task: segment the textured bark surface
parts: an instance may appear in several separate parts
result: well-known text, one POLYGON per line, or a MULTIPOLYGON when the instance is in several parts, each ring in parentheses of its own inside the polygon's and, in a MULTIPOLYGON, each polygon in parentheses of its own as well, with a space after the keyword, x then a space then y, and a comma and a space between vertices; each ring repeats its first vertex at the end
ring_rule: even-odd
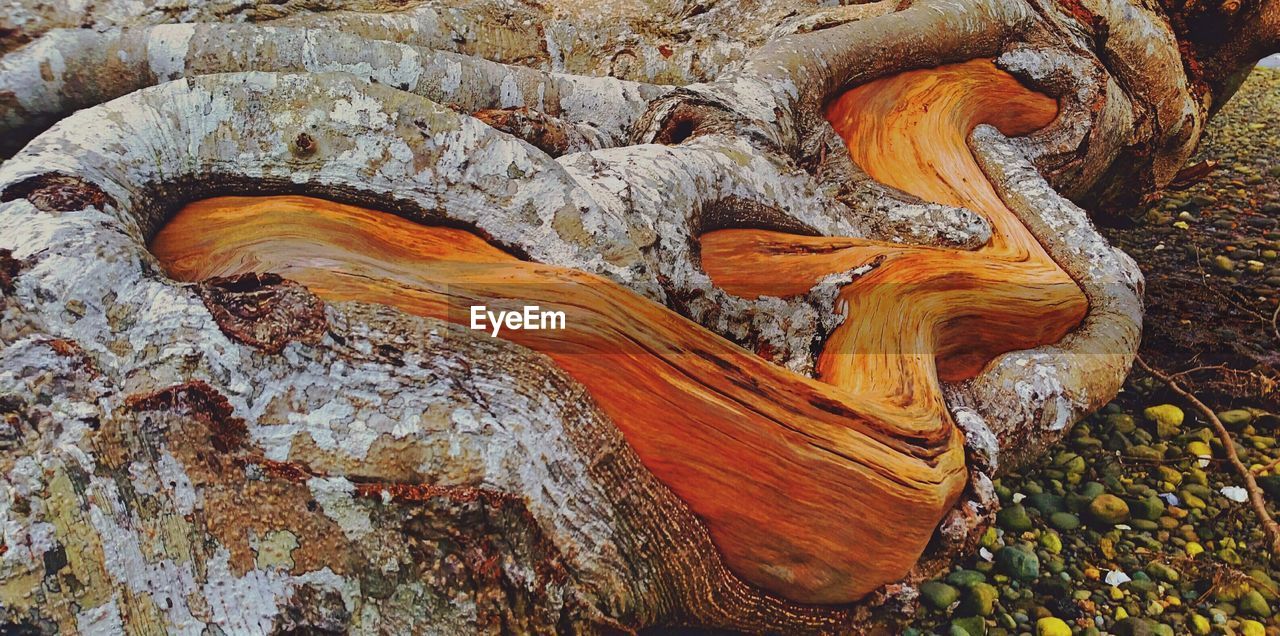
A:
POLYGON ((910 609, 917 581, 971 542, 995 513, 989 478, 1036 455, 1116 391, 1133 357, 1141 324, 1141 280, 1132 261, 1102 240, 1076 201, 1098 210, 1136 200, 1175 179, 1212 113, 1255 57, 1277 49, 1277 3, 1253 0, 1213 8, 1135 3, 935 0, 822 8, 800 0, 735 3, 508 2, 350 3, 304 0, 279 3, 18 3, 0 19, 0 134, 11 157, 0 165, 0 470, 7 484, 0 501, 0 606, 8 626, 46 632, 600 632, 682 624, 754 631, 858 632, 910 609), (511 341, 463 328, 448 305, 534 294, 542 304, 580 307, 578 327, 559 334, 516 333, 511 341))

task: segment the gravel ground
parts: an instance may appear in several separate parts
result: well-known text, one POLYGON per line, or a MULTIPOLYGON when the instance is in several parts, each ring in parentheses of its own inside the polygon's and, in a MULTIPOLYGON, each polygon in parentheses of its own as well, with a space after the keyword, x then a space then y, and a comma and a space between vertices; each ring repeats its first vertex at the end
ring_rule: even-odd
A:
MULTIPOLYGON (((1115 402, 1080 424, 1037 466, 997 482, 1004 508, 996 526, 983 537, 981 553, 956 562, 952 571, 922 587, 922 613, 903 629, 908 634, 1068 636, 1072 634, 1232 634, 1280 636, 1280 583, 1259 524, 1242 496, 1241 481, 1223 458, 1223 447, 1203 417, 1151 378, 1137 371, 1115 402)), ((1191 186, 1153 202, 1125 227, 1106 229, 1110 239, 1134 255, 1147 275, 1148 316, 1142 356, 1169 373, 1208 366, 1181 377, 1227 424, 1245 463, 1253 467, 1272 502, 1280 501, 1280 469, 1266 467, 1280 458, 1275 436, 1280 425, 1275 383, 1280 337, 1271 324, 1280 291, 1280 70, 1257 70, 1233 100, 1214 118, 1196 161, 1216 160, 1216 170, 1191 186)))

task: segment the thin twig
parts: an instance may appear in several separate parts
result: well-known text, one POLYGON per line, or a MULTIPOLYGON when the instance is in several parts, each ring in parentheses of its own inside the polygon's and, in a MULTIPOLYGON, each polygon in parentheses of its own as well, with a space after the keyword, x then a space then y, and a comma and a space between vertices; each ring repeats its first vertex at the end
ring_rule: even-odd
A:
POLYGON ((1214 411, 1185 389, 1175 380, 1168 375, 1151 367, 1139 356, 1135 361, 1144 371, 1162 382, 1172 391, 1191 404, 1209 420, 1223 445, 1228 460, 1243 481, 1251 504, 1271 544, 1272 559, 1280 558, 1280 528, 1267 510, 1265 500, 1253 474, 1240 459, 1231 436, 1214 411))
POLYGON ((1273 312, 1270 323, 1273 334, 1277 342, 1280 343, 1280 327, 1277 322, 1280 317, 1280 303, 1278 303, 1276 308, 1273 312))
POLYGON ((1256 474, 1260 474, 1280 465, 1280 457, 1276 458, 1265 465, 1256 467, 1252 472, 1256 474))
POLYGON ((1214 371, 1225 372, 1230 370, 1224 365, 1218 365, 1196 366, 1170 375, 1171 378, 1181 378, 1191 374, 1210 370, 1214 371))

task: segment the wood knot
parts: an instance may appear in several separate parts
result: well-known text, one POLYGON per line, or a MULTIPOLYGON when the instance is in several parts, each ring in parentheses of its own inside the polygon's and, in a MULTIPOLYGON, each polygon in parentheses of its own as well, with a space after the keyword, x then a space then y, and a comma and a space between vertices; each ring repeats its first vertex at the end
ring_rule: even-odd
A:
POLYGON ((151 393, 129 396, 125 402, 125 408, 134 411, 164 411, 177 413, 197 420, 205 424, 210 430, 210 441, 215 450, 224 453, 241 448, 247 436, 247 425, 243 419, 233 416, 233 409, 226 397, 204 381, 196 380, 175 385, 151 393))
POLYGON ((298 134, 293 143, 293 150, 295 155, 302 157, 309 156, 315 153, 317 149, 317 143, 313 137, 305 132, 298 134))
POLYGON ((98 186, 77 177, 53 173, 47 173, 28 178, 6 188, 0 196, 0 202, 7 202, 19 199, 26 199, 38 209, 47 212, 75 211, 92 206, 102 210, 109 204, 114 205, 114 201, 98 186))
POLYGON ((289 342, 318 343, 327 326, 322 302, 302 285, 270 273, 247 273, 235 276, 213 278, 199 284, 198 288, 201 298, 223 333, 236 340, 268 353, 279 353, 289 342))
POLYGON ((697 131, 707 117, 706 108, 686 103, 682 103, 675 107, 654 139, 655 143, 667 145, 676 145, 694 136, 697 131))

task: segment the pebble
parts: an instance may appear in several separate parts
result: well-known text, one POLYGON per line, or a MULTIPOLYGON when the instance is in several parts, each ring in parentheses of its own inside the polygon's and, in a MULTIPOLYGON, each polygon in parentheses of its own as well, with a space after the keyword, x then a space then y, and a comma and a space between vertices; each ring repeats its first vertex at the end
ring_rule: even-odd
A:
POLYGON ((1216 414, 1218 418, 1227 429, 1234 431, 1238 431, 1251 422, 1253 418, 1253 413, 1245 409, 1233 409, 1231 410, 1223 411, 1216 414))
MULTIPOLYGON (((1115 400, 1065 433, 1065 439, 1030 465, 1004 473, 992 483, 1004 510, 980 538, 981 553, 962 556, 949 574, 928 586, 908 636, 989 634, 996 636, 1166 634, 1280 636, 1280 608, 1264 536, 1247 505, 1233 501, 1238 485, 1215 433, 1196 412, 1188 412, 1163 386, 1138 373, 1115 400), (1250 584, 1233 586, 1198 603, 1203 592, 1214 587, 1214 572, 1234 572, 1250 584)), ((1173 372, 1198 357, 1206 362, 1249 355, 1247 347, 1273 352, 1276 343, 1238 330, 1253 318, 1203 301, 1224 295, 1268 319, 1280 298, 1280 168, 1280 125, 1259 133, 1246 130, 1251 117, 1280 121, 1280 71, 1254 72, 1239 95, 1211 122, 1206 151, 1221 162, 1217 172, 1187 191, 1176 191, 1144 211, 1152 224, 1139 220, 1134 230, 1103 228, 1115 244, 1133 254, 1148 275, 1147 339, 1143 352, 1173 372), (1234 136, 1229 144, 1213 142, 1225 130, 1234 136)), ((1209 391, 1200 395, 1232 434, 1242 460, 1256 472, 1259 486, 1272 501, 1280 501, 1280 467, 1262 469, 1280 456, 1280 417, 1252 407, 1270 403, 1247 396, 1232 402, 1209 391)))
POLYGON ((1249 590, 1239 601, 1238 606, 1241 611, 1254 616, 1264 618, 1269 618, 1272 614, 1272 610, 1266 600, 1258 590, 1249 590))
POLYGON ((1080 518, 1070 512, 1055 512, 1049 516, 1049 524, 1054 528, 1061 531, 1068 532, 1078 529, 1081 525, 1080 518))
POLYGON ((1022 504, 1015 504, 1001 509, 997 514, 997 524, 1002 528, 1008 531, 1015 532, 1021 532, 1029 530, 1033 527, 1032 522, 1025 508, 1022 504))
POLYGON ((967 589, 978 583, 982 583, 986 581, 986 576, 982 573, 974 570, 958 569, 949 574, 945 579, 946 583, 961 589, 967 589))
POLYGON ((1072 636, 1072 632, 1069 626, 1063 620, 1053 617, 1044 617, 1036 621, 1036 636, 1072 636))
POLYGON ((983 582, 974 584, 967 590, 961 605, 961 610, 967 613, 976 614, 980 616, 989 616, 994 612, 995 604, 999 597, 999 592, 993 585, 983 582))
POLYGON ((1090 516, 1097 521, 1107 524, 1118 524, 1128 520, 1130 513, 1129 507, 1122 498, 1109 494, 1104 494, 1095 498, 1089 505, 1090 516))
POLYGON ((962 636, 985 636, 987 633, 987 627, 985 621, 980 617, 965 617, 953 620, 951 627, 960 630, 962 636))
POLYGON ((1021 545, 1009 545, 995 553, 995 563, 998 570, 1014 579, 1026 581, 1038 578, 1040 574, 1040 560, 1034 551, 1021 545))
POLYGON ((927 604, 936 609, 945 609, 955 603, 959 600, 959 591, 953 586, 937 581, 929 581, 921 585, 919 589, 921 597, 927 604))
POLYGON ((1163 404, 1146 408, 1143 413, 1145 418, 1156 425, 1157 435, 1162 438, 1169 438, 1178 434, 1185 417, 1184 412, 1178 406, 1170 404, 1163 404))

